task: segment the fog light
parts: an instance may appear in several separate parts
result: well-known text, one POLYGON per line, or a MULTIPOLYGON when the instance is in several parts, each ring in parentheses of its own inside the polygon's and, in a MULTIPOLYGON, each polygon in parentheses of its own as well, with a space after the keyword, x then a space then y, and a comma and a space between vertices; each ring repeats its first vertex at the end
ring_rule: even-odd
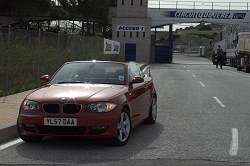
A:
POLYGON ((36 126, 31 124, 24 124, 23 127, 24 125, 24 130, 27 132, 34 133, 38 132, 36 130, 36 126))
POLYGON ((23 125, 28 128, 34 128, 35 126, 36 125, 28 124, 23 125))
POLYGON ((109 127, 105 126, 95 126, 91 127, 91 130, 105 130, 109 127))

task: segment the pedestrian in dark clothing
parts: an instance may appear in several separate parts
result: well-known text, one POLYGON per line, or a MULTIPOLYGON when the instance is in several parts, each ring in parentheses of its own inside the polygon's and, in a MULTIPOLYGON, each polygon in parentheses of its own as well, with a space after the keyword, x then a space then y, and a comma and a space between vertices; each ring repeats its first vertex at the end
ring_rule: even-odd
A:
POLYGON ((216 67, 217 69, 219 64, 220 64, 220 68, 222 69, 222 65, 224 57, 224 52, 221 47, 222 46, 218 45, 217 54, 217 60, 216 67))

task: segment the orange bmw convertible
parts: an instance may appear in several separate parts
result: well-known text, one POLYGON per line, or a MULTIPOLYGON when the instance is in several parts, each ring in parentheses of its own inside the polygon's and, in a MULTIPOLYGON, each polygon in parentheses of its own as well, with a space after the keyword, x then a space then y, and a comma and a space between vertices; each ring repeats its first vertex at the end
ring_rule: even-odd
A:
POLYGON ((152 78, 150 76, 143 73, 135 62, 124 63, 105 61, 74 61, 65 63, 51 78, 49 75, 43 75, 40 80, 45 83, 41 88, 37 89, 28 95, 22 102, 17 120, 17 128, 20 138, 27 142, 35 142, 40 141, 46 136, 69 136, 110 138, 114 144, 120 146, 124 145, 128 142, 132 129, 142 123, 153 124, 156 122, 157 114, 157 97, 152 78))

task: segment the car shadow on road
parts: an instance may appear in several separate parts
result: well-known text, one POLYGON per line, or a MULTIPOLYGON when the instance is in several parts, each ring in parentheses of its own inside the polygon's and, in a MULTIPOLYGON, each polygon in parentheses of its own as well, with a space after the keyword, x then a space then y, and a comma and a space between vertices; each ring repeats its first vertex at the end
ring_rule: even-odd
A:
POLYGON ((136 154, 145 149, 149 146, 160 136, 164 129, 163 125, 157 122, 153 125, 141 125, 136 128, 132 130, 131 136, 129 142, 125 145, 120 147, 112 146, 107 139, 85 139, 77 137, 51 137, 45 138, 42 142, 34 143, 27 143, 23 142, 16 147, 17 153, 21 156, 26 160, 30 161, 39 161, 43 163, 81 163, 92 163, 111 162, 129 159, 134 157, 136 154))

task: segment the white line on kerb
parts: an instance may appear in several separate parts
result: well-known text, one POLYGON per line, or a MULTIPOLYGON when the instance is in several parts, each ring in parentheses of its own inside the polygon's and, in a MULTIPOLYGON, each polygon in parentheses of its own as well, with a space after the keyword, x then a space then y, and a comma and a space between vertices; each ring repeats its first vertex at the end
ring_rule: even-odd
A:
POLYGON ((2 145, 0 145, 0 151, 9 147, 18 143, 22 142, 23 141, 19 138, 20 139, 17 139, 2 145))
POLYGON ((232 138, 230 148, 229 154, 232 156, 236 156, 238 152, 239 142, 238 133, 238 129, 236 128, 232 128, 231 133, 232 131, 232 138))
POLYGON ((193 77, 195 77, 197 76, 193 74, 193 77))
POLYGON ((225 105, 215 96, 212 97, 223 107, 225 107, 225 105))
POLYGON ((200 83, 202 87, 206 87, 205 86, 202 82, 198 82, 200 83))

